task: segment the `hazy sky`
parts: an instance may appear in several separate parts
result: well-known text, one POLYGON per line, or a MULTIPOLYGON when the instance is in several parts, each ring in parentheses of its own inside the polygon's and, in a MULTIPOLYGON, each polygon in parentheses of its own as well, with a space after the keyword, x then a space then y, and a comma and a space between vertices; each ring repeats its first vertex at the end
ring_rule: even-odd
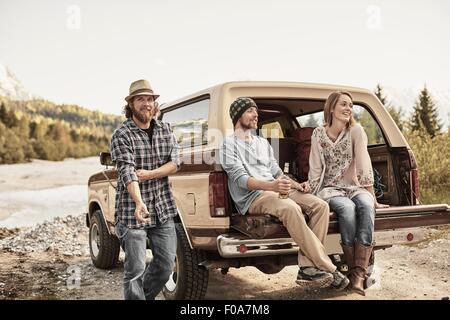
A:
POLYGON ((218 83, 235 80, 280 80, 347 84, 373 89, 377 83, 401 89, 425 84, 437 90, 450 90, 450 0, 412 1, 357 0, 353 1, 268 1, 258 0, 128 1, 0 0, 0 64, 9 66, 30 92, 58 103, 75 103, 88 108, 119 114, 131 81, 141 78, 149 79, 155 90, 161 94, 161 102, 172 100, 218 83))

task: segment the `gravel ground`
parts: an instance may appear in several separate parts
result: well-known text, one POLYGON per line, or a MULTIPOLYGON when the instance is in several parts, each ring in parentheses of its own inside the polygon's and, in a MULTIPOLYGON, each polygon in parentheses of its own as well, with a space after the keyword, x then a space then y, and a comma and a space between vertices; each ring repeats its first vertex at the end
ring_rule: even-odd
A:
MULTIPOLYGON (((0 299, 122 299, 123 251, 117 267, 111 270, 96 269, 92 264, 89 255, 88 234, 83 215, 60 218, 38 225, 34 228, 18 229, 0 229, 0 299)), ((297 270, 295 266, 287 267, 277 274, 267 275, 252 267, 237 269, 231 269, 227 275, 223 275, 217 270, 210 272, 210 282, 205 299, 368 299, 448 299, 450 292, 450 228, 437 228, 430 239, 413 246, 397 246, 381 251, 377 251, 374 277, 377 282, 368 289, 365 297, 348 291, 338 292, 326 289, 316 290, 305 290, 294 283, 297 270)), ((163 299, 162 294, 158 298, 163 299)))

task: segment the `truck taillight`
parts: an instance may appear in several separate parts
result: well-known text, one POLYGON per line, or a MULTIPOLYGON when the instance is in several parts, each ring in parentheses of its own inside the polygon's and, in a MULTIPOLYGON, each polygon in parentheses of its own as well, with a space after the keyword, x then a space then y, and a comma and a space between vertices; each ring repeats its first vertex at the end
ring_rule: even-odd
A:
POLYGON ((229 216, 228 189, 227 188, 227 177, 225 173, 221 172, 212 172, 209 176, 209 199, 210 213, 211 217, 224 217, 229 216))
POLYGON ((408 233, 407 238, 407 239, 409 242, 413 240, 414 239, 414 235, 412 233, 408 233))
POLYGON ((416 203, 420 201, 420 193, 419 180, 419 176, 418 169, 412 169, 411 172, 411 187, 413 192, 412 197, 412 204, 418 204, 416 203))

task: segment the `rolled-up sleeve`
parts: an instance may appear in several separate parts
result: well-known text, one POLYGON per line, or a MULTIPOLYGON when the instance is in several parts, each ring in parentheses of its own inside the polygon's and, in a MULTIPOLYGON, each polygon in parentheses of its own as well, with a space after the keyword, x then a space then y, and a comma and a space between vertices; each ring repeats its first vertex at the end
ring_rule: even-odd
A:
POLYGON ((122 135, 115 133, 112 138, 110 150, 111 154, 112 161, 116 163, 116 167, 119 174, 119 178, 125 186, 134 181, 138 182, 138 178, 136 174, 135 167, 135 161, 131 141, 122 135))
POLYGON ((171 134, 170 143, 172 147, 171 149, 170 156, 170 160, 177 166, 177 170, 181 169, 180 168, 181 163, 180 154, 180 147, 177 141, 175 134, 174 134, 171 129, 171 134))
POLYGON ((241 188, 249 190, 247 184, 250 177, 244 167, 242 162, 237 154, 236 149, 234 145, 230 140, 226 139, 223 143, 219 151, 220 162, 223 168, 227 173, 229 180, 236 184, 241 188))

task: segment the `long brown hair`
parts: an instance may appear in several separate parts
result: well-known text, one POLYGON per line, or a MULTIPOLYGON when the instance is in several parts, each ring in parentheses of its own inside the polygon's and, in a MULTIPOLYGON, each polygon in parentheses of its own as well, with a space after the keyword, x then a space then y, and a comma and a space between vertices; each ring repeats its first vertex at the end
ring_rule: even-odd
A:
POLYGON ((123 112, 125 115, 127 119, 131 118, 133 114, 132 111, 131 106, 134 101, 135 96, 134 98, 133 96, 123 108, 123 112))
MULTIPOLYGON (((325 126, 331 127, 332 123, 332 112, 334 109, 339 99, 342 95, 347 95, 351 100, 353 104, 353 99, 352 95, 348 92, 344 91, 335 91, 330 94, 325 103, 324 112, 324 116, 325 126)), ((355 121, 353 117, 353 113, 352 113, 349 121, 345 127, 349 128, 355 124, 355 121)))

